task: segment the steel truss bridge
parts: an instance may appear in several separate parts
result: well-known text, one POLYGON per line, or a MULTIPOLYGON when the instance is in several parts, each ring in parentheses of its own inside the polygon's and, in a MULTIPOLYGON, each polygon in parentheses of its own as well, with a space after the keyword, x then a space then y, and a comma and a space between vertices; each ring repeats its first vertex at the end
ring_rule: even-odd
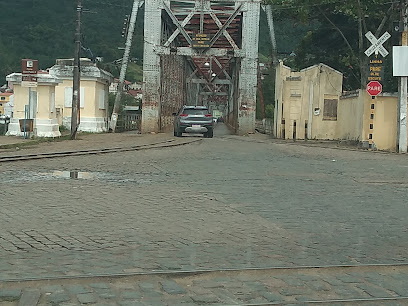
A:
POLYGON ((143 107, 141 127, 143 133, 163 131, 171 127, 173 122, 173 114, 184 104, 202 105, 223 110, 226 121, 234 128, 236 133, 242 135, 254 132, 255 128, 256 98, 257 89, 259 26, 261 0, 150 0, 139 2, 145 6, 144 22, 143 107))

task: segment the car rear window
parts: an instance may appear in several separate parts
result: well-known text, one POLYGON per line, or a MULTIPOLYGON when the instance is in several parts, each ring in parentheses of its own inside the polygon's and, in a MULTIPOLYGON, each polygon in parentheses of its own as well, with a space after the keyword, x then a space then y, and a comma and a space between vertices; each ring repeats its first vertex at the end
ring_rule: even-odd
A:
POLYGON ((192 115, 204 115, 208 114, 208 110, 206 109, 184 109, 183 114, 192 115))

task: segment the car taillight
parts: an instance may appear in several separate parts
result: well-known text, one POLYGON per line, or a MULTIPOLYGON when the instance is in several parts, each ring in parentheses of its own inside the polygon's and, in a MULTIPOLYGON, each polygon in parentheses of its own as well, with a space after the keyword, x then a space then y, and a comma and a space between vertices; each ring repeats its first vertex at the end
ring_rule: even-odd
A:
POLYGON ((180 117, 187 117, 189 115, 185 114, 180 114, 180 117))
POLYGON ((206 114, 205 117, 212 117, 212 115, 210 114, 206 114))

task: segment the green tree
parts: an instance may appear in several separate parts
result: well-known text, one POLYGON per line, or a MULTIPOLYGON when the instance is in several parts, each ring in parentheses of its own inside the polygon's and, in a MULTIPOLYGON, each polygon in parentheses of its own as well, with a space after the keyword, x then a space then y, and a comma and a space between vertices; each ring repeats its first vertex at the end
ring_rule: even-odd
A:
MULTIPOLYGON (((293 63, 296 68, 303 68, 308 65, 323 62, 345 73, 345 86, 350 89, 364 88, 366 83, 367 75, 368 59, 363 52, 371 45, 363 35, 370 30, 378 37, 386 30, 391 31, 391 21, 398 18, 398 9, 395 2, 385 2, 381 0, 346 0, 342 1, 322 0, 268 0, 264 2, 273 6, 274 10, 285 10, 290 13, 292 20, 298 20, 305 23, 313 21, 318 22, 318 27, 308 32, 301 44, 296 50, 296 59, 293 63)), ((396 84, 385 84, 390 88, 396 84)), ((390 48, 391 41, 385 45, 390 48)))

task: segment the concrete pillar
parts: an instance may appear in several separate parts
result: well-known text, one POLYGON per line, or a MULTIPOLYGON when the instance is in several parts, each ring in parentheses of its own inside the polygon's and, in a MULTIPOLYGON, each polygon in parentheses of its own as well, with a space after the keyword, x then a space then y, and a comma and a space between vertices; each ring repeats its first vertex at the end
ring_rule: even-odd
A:
POLYGON ((145 39, 144 48, 143 81, 142 125, 141 123, 143 133, 154 132, 159 132, 160 128, 159 124, 160 114, 160 88, 161 84, 160 57, 156 52, 156 47, 160 46, 161 42, 162 26, 161 9, 162 0, 150 0, 145 2, 144 41, 145 39))
POLYGON ((259 31, 260 3, 258 2, 247 2, 245 5, 245 9, 243 14, 242 35, 242 48, 245 54, 241 61, 241 68, 239 78, 238 107, 238 134, 243 135, 255 132, 256 101, 257 85, 258 46, 259 42, 259 31))

